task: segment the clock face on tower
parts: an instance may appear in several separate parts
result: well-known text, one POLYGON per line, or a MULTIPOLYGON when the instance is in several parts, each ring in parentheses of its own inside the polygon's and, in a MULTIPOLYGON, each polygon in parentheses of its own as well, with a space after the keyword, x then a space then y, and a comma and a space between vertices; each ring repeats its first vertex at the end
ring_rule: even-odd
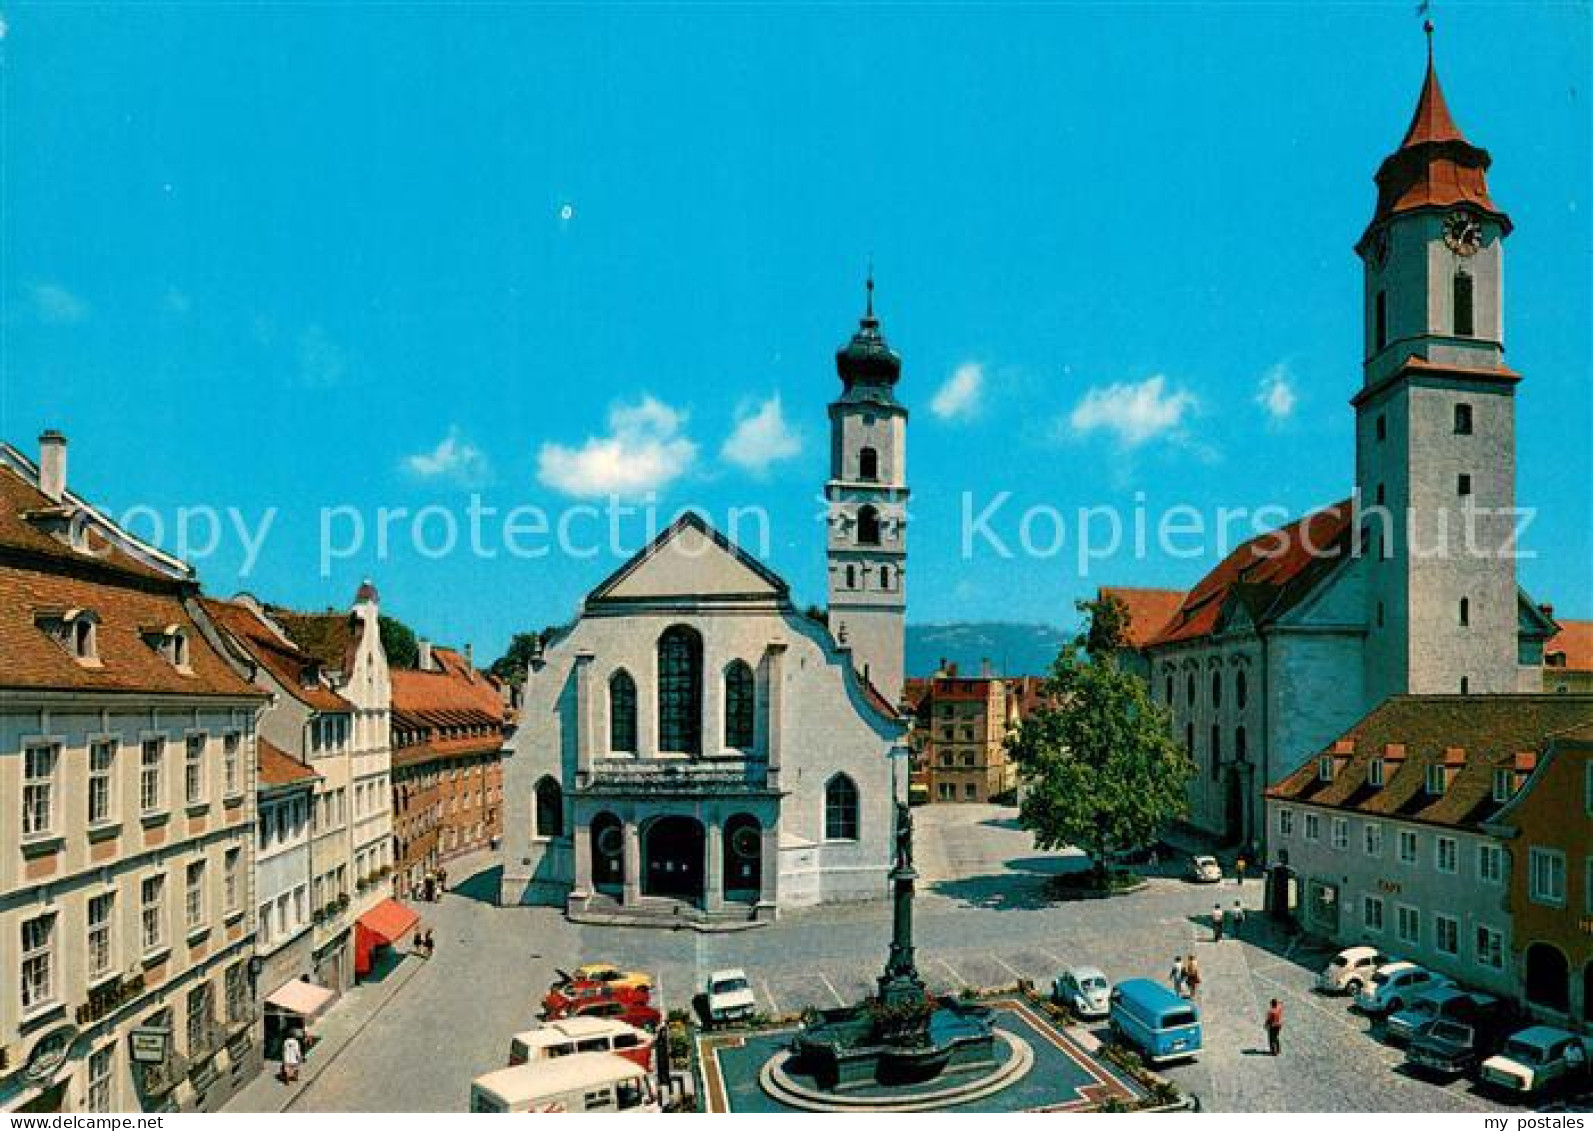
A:
POLYGON ((1481 248, 1482 232, 1480 221, 1471 213, 1463 209, 1456 209, 1445 219, 1443 228, 1445 241, 1452 251, 1461 256, 1471 256, 1481 248))

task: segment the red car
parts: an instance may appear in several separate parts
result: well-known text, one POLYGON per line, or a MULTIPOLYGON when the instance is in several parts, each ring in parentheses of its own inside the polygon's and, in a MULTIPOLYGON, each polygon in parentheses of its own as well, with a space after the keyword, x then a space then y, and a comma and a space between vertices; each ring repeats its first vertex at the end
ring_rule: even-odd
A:
POLYGON ((645 987, 629 987, 600 982, 572 982, 551 989, 543 999, 543 1012, 547 1020, 584 1014, 579 1008, 588 1004, 611 1002, 626 1006, 647 1006, 650 1000, 650 991, 645 987))
POLYGON ((643 1003, 626 1002, 610 998, 588 1000, 578 1004, 563 1016, 578 1017, 594 1017, 616 1019, 650 1033, 657 1031, 663 1020, 662 1014, 656 1009, 643 1003))

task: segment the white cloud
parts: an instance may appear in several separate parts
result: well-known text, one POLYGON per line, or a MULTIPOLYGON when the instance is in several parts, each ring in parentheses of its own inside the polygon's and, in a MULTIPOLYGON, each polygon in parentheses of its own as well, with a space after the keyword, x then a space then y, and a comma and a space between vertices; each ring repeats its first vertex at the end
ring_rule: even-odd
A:
POLYGON ((945 421, 969 420, 977 416, 982 409, 985 378, 983 365, 975 362, 968 362, 958 367, 934 394, 930 404, 931 412, 938 418, 945 421))
POLYGON ((776 394, 760 405, 746 404, 738 411, 734 429, 722 446, 720 454, 722 459, 755 475, 764 475, 773 463, 794 457, 800 453, 802 445, 800 436, 785 420, 780 396, 776 394))
POLYGON ((1197 406, 1197 397, 1185 390, 1168 391, 1166 376, 1158 374, 1138 383, 1119 383, 1091 388, 1069 414, 1067 422, 1073 433, 1082 436, 1097 432, 1105 432, 1113 436, 1123 448, 1136 448, 1154 439, 1181 439, 1184 418, 1197 406))
POLYGON ((476 447, 462 436, 458 426, 452 426, 445 437, 432 450, 409 455, 402 460, 402 467, 413 476, 427 480, 448 480, 465 487, 479 485, 487 478, 488 465, 485 455, 476 447))
POLYGON ((37 316, 47 324, 62 325, 80 322, 88 316, 89 308, 87 302, 63 286, 55 283, 37 283, 31 289, 31 295, 37 316))
POLYGON ((1279 423, 1291 417, 1299 399, 1293 383, 1293 375, 1286 362, 1279 362, 1268 370, 1261 378, 1255 400, 1274 423, 1279 423))
POLYGON ((609 434, 589 437, 578 449, 551 442, 542 444, 538 458, 538 479, 546 486, 565 495, 585 498, 612 496, 635 498, 664 488, 691 469, 697 455, 697 445, 683 433, 687 415, 647 395, 634 404, 613 404, 608 413, 609 434))

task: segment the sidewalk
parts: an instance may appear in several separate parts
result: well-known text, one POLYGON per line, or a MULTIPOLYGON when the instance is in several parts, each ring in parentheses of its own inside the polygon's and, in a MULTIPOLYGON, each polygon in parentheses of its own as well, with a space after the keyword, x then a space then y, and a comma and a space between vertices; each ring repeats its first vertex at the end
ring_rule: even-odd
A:
POLYGON ((317 1041, 302 1065, 299 1082, 285 1085, 278 1075, 279 1061, 267 1061, 261 1073, 233 1097, 223 1110, 231 1112, 276 1113, 290 1111, 312 1090, 318 1078, 336 1063, 340 1053, 424 966, 426 960, 407 953, 380 982, 361 983, 349 990, 315 1026, 317 1041))

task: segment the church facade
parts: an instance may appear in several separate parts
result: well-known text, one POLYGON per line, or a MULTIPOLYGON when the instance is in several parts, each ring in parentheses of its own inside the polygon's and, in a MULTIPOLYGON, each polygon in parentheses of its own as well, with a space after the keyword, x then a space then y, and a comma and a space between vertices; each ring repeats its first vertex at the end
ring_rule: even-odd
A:
POLYGON ((606 922, 673 921, 709 929, 773 919, 783 907, 880 898, 886 895, 895 799, 907 792, 905 722, 899 713, 905 621, 905 410, 893 397, 901 361, 885 343, 870 309, 836 360, 844 391, 831 408, 832 435, 827 544, 831 605, 826 624, 795 607, 785 581, 694 514, 687 513, 588 595, 574 623, 550 635, 526 678, 521 720, 505 766, 502 903, 562 905, 575 920, 606 922))
POLYGON ((1169 618, 1164 607, 1153 611, 1158 623, 1135 625, 1139 661, 1199 771, 1190 788, 1190 823, 1235 845, 1263 845, 1262 793, 1393 695, 1495 695, 1540 689, 1543 644, 1556 630, 1551 618, 1519 589, 1511 546, 1515 523, 1515 394, 1520 377, 1504 364, 1504 244, 1513 224, 1488 193, 1489 154, 1465 140, 1446 105, 1429 49, 1428 67, 1415 113, 1400 145, 1377 170, 1377 207, 1355 248, 1363 269, 1363 381, 1351 400, 1356 422, 1354 493, 1350 497, 1240 546, 1184 596, 1169 618))

